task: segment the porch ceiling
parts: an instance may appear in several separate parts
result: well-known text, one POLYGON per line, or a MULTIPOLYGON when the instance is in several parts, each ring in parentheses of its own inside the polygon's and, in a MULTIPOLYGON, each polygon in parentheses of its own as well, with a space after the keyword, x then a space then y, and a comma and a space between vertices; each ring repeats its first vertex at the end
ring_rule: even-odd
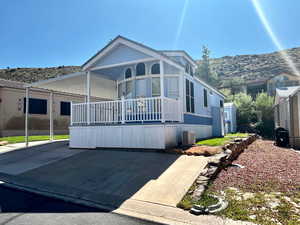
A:
MULTIPOLYGON (((52 91, 63 92, 73 94, 86 95, 86 72, 75 73, 66 75, 46 80, 33 83, 25 86, 30 87, 46 89, 52 91)), ((105 77, 98 75, 94 73, 91 73, 91 96, 108 99, 112 99, 116 98, 116 82, 112 80, 106 79, 105 77)))

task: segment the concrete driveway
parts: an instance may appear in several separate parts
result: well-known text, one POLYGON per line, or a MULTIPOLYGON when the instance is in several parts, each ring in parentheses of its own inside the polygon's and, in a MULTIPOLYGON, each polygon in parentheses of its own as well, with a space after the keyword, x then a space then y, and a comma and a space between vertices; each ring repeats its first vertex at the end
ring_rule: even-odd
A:
POLYGON ((205 157, 185 156, 154 152, 144 152, 115 150, 70 150, 65 143, 55 144, 35 147, 25 150, 18 150, 6 153, 0 154, 0 173, 8 179, 12 179, 20 185, 28 185, 34 188, 38 188, 50 192, 58 192, 65 195, 72 195, 78 198, 87 200, 118 208, 125 200, 130 199, 172 206, 175 206, 179 202, 208 161, 205 157))

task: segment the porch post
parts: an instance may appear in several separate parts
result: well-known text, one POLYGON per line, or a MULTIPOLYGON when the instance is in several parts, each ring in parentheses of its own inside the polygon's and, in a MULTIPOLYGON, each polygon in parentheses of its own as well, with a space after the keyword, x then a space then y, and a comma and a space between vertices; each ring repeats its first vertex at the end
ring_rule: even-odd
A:
POLYGON ((53 141, 54 137, 53 139, 53 93, 51 90, 50 95, 50 99, 49 103, 50 105, 49 109, 50 125, 50 141, 53 141))
POLYGON ((90 122, 90 96, 91 92, 90 81, 90 71, 87 71, 87 80, 86 85, 87 83, 86 88, 87 104, 87 123, 89 126, 90 122))
POLYGON ((125 99, 123 95, 122 94, 121 101, 121 123, 124 124, 125 124, 125 99))
POLYGON ((163 62, 164 61, 160 60, 160 87, 161 103, 161 122, 163 123, 165 122, 165 118, 164 101, 165 94, 164 91, 164 67, 163 62))
POLYGON ((28 124, 29 120, 28 122, 29 117, 28 119, 29 107, 29 87, 26 87, 25 100, 25 106, 26 104, 25 108, 26 106, 25 111, 25 140, 26 146, 27 148, 29 144, 28 140, 29 142, 28 138, 29 140, 28 136, 29 138, 28 133, 28 124))

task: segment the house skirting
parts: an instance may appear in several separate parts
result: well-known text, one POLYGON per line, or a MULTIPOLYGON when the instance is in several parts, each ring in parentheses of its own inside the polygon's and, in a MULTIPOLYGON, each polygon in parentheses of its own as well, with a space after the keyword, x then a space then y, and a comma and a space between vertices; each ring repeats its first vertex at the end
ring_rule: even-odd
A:
POLYGON ((182 131, 193 131, 196 135, 196 139, 204 139, 212 136, 212 126, 208 125, 180 124, 152 124, 138 125, 117 125, 95 126, 74 126, 70 127, 70 148, 87 148, 91 149, 100 148, 121 148, 154 149, 164 149, 174 147, 181 143, 182 135, 182 131))

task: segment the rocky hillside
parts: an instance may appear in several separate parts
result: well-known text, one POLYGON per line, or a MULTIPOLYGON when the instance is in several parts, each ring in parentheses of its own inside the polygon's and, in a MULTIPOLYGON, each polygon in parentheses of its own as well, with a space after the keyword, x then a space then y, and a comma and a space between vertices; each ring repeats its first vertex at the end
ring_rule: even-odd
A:
MULTIPOLYGON (((248 55, 226 56, 221 58, 211 59, 211 65, 212 69, 216 71, 219 76, 221 80, 237 77, 243 78, 246 81, 260 80, 264 80, 277 75, 283 72, 292 73, 292 71, 288 67, 285 61, 281 56, 279 52, 274 52, 274 53, 254 55, 248 55)), ((285 50, 285 51, 290 57, 298 69, 300 70, 300 48, 293 48, 285 50)))
POLYGON ((0 78, 9 80, 18 81, 29 83, 41 80, 43 80, 55 77, 59 75, 62 75, 80 71, 80 67, 78 66, 61 66, 57 67, 36 68, 14 68, 0 69, 0 78))
MULTIPOLYGON (((284 72, 288 73, 292 73, 278 51, 273 53, 254 55, 247 55, 227 56, 220 58, 211 59, 211 68, 216 71, 219 76, 220 80, 230 79, 236 77, 242 78, 246 81, 261 80, 265 80, 284 72)), ((60 66, 58 67, 36 68, 16 68, 0 69, 0 78, 5 79, 24 82, 28 82, 28 83, 46 79, 69 73, 80 71, 80 66, 60 66)), ((300 48, 285 49, 285 51, 290 57, 296 66, 300 71, 300 48)))

